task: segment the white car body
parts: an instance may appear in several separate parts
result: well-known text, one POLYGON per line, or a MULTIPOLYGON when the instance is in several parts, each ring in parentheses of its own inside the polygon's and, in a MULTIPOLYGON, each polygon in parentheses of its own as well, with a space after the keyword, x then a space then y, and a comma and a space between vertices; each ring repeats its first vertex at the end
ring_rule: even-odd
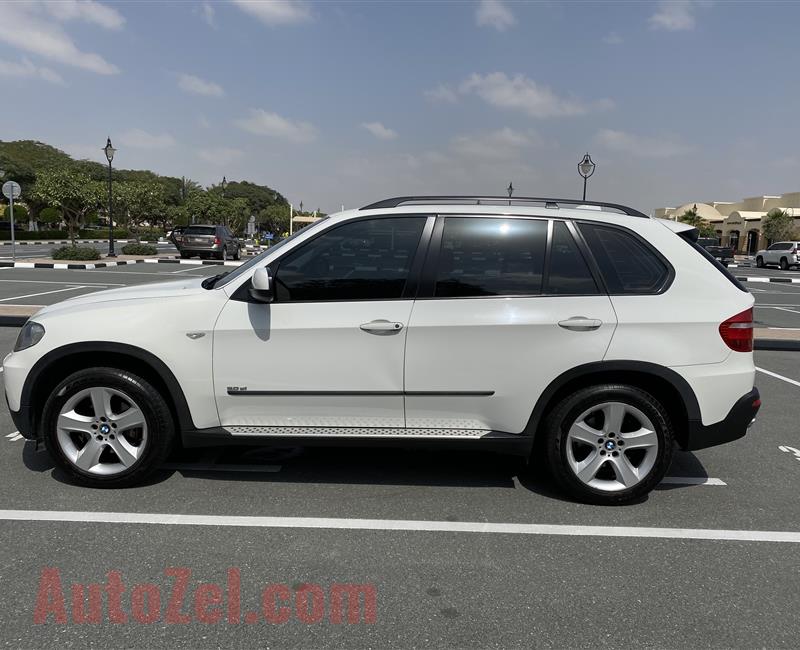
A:
POLYGON ((786 241, 782 242, 776 242, 772 244, 766 249, 761 250, 756 253, 756 260, 760 258, 763 265, 782 265, 783 260, 786 267, 796 266, 800 265, 800 242, 794 241, 786 241))
MULTIPOLYGON (((218 288, 205 289, 198 278, 98 292, 47 306, 30 319, 46 329, 40 342, 4 358, 4 377, 8 405, 13 413, 41 410, 41 398, 32 403, 31 370, 58 356, 96 350, 93 363, 101 363, 103 355, 139 351, 143 360, 150 360, 177 402, 183 396, 186 407, 176 406, 180 430, 186 445, 245 439, 259 440, 288 437, 481 440, 493 434, 532 438, 538 416, 560 381, 581 369, 603 372, 649 372, 675 382, 686 416, 679 442, 685 448, 708 446, 696 437, 707 427, 721 426, 742 397, 754 390, 753 353, 733 351, 718 331, 723 321, 752 307, 754 300, 675 233, 688 229, 684 224, 625 215, 601 209, 487 205, 443 205, 435 203, 339 212, 250 263, 245 271, 218 288), (652 295, 546 295, 501 297, 253 303, 235 299, 236 292, 251 281, 255 272, 345 221, 396 214, 426 216, 429 229, 441 215, 521 217, 617 226, 637 234, 664 257, 674 271, 667 289, 652 295), (398 331, 379 336, 361 327, 379 320, 400 324, 398 331), (567 329, 562 325, 571 318, 598 322, 589 329, 567 329)), ((34 423, 24 434, 32 439, 41 436, 34 423)))

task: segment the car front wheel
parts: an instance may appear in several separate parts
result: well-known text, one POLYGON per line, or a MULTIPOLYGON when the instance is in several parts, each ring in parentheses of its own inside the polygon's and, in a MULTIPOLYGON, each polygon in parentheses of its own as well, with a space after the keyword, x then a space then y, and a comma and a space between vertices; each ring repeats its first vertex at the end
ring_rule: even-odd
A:
POLYGON ((632 386, 610 384, 584 388, 565 398, 554 409, 545 422, 545 440, 548 464, 556 483, 570 495, 581 501, 601 505, 622 505, 642 498, 660 482, 670 465, 673 449, 673 434, 668 416, 662 405, 650 394, 632 386))
POLYGON ((162 395, 145 380, 132 373, 113 368, 94 368, 73 373, 54 388, 44 407, 42 423, 45 440, 56 464, 76 483, 92 487, 127 487, 141 482, 167 458, 174 440, 174 427, 171 412, 162 395))
POLYGON ((764 266, 764 262, 762 257, 761 256, 757 256, 756 260, 756 264, 757 268, 763 268, 764 266))

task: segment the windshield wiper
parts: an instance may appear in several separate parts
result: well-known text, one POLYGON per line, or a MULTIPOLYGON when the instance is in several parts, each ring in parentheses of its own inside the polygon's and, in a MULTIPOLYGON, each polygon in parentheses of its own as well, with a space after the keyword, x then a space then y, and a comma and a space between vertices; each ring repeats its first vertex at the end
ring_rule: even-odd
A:
POLYGON ((205 289, 212 289, 215 285, 218 280, 227 275, 230 272, 221 273, 210 277, 202 281, 201 286, 205 289))

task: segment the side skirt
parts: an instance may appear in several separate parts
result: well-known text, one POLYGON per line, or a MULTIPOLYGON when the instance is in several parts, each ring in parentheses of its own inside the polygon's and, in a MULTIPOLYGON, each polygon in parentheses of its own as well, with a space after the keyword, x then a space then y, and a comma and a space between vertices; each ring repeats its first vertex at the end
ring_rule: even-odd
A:
POLYGON ((184 430, 181 435, 183 446, 187 448, 242 445, 251 446, 318 446, 436 448, 478 449, 525 456, 530 454, 534 438, 524 434, 511 434, 503 432, 463 429, 356 428, 346 427, 267 427, 231 426, 196 430, 184 430))

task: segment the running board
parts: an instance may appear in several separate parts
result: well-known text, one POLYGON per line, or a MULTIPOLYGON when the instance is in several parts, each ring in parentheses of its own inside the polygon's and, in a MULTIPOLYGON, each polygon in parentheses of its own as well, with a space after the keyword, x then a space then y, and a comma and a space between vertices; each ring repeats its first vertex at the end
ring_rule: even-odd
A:
POLYGON ((334 427, 232 426, 181 431, 182 444, 187 448, 221 446, 310 446, 383 447, 420 447, 476 449, 496 451, 527 456, 531 452, 533 437, 524 433, 517 434, 477 429, 438 429, 334 427))

